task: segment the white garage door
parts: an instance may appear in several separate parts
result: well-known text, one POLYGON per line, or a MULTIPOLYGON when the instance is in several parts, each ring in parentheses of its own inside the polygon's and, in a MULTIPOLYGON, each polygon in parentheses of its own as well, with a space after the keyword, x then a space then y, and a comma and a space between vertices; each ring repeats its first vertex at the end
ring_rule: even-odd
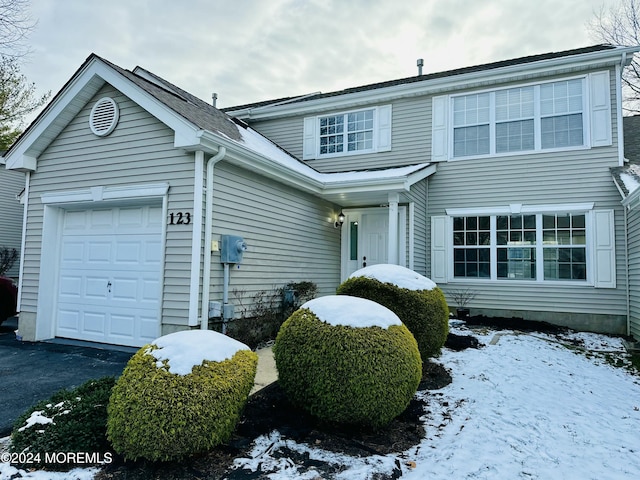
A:
POLYGON ((132 346, 141 346, 158 337, 160 332, 161 254, 162 208, 153 206, 138 206, 65 212, 61 246, 61 255, 57 311, 56 336, 61 337, 132 346))

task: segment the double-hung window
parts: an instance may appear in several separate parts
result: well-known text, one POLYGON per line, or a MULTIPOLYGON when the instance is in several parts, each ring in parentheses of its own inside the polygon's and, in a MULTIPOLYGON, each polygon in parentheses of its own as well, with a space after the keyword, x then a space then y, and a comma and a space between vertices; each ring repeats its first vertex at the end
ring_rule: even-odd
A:
POLYGON ((506 89, 462 95, 452 97, 453 158, 534 151, 583 146, 585 142, 585 78, 573 79, 506 89))
POLYGON ((304 118, 303 147, 303 159, 307 160, 319 158, 334 157, 391 151, 391 143, 392 105, 382 105, 373 107, 309 117, 304 118))
POLYGON ((323 117, 319 117, 320 131, 320 155, 334 154, 346 152, 369 151, 373 149, 374 115, 374 111, 370 109, 361 111, 323 117))

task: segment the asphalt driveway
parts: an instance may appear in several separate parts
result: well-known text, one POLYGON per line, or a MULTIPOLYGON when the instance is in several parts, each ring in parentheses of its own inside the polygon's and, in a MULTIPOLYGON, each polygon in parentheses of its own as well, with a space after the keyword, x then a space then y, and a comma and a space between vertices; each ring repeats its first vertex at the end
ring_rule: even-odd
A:
POLYGON ((0 415, 0 438, 8 436, 17 417, 36 402, 49 398, 52 394, 63 388, 74 388, 88 380, 109 376, 119 376, 136 349, 115 350, 57 343, 40 342, 34 343, 17 341, 14 332, 18 326, 16 318, 5 321, 0 327, 0 415))

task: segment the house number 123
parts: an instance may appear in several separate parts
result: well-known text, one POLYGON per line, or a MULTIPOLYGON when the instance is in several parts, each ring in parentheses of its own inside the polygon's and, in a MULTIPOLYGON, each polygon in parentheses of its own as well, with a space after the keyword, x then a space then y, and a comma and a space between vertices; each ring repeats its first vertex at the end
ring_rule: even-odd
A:
POLYGON ((191 221, 191 212, 178 212, 174 213, 169 213, 169 225, 189 225, 191 221))

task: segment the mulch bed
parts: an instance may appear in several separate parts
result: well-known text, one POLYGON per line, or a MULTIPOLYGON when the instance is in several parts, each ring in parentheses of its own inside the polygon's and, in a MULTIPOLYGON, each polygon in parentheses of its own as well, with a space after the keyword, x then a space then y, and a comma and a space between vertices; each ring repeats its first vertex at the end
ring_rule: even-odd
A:
MULTIPOLYGON (((181 463, 124 462, 116 456, 113 463, 107 466, 96 476, 96 480, 115 479, 140 480, 161 479, 165 480, 204 479, 252 479, 261 478, 261 472, 252 473, 246 470, 236 470, 232 468, 234 459, 248 455, 255 437, 277 430, 283 437, 330 451, 353 456, 383 455, 405 451, 419 443, 425 435, 424 427, 419 418, 427 413, 425 401, 414 399, 404 413, 395 419, 386 427, 377 431, 369 429, 333 424, 322 422, 290 404, 282 390, 276 382, 250 397, 234 436, 227 445, 221 446, 206 454, 192 458, 181 463)), ((567 330, 547 323, 501 318, 473 317, 466 320, 468 325, 480 325, 503 329, 531 330, 558 333, 567 330)), ((434 362, 427 362, 423 368, 423 379, 419 387, 420 391, 438 390, 452 382, 451 374, 441 365, 434 362)), ((297 462, 315 466, 320 475, 330 476, 338 472, 335 466, 309 459, 307 455, 288 450, 282 453, 297 462)), ((474 336, 450 334, 445 347, 458 351, 467 348, 483 347, 474 336)), ((399 466, 392 475, 382 477, 378 480, 399 478, 401 471, 399 466)))

